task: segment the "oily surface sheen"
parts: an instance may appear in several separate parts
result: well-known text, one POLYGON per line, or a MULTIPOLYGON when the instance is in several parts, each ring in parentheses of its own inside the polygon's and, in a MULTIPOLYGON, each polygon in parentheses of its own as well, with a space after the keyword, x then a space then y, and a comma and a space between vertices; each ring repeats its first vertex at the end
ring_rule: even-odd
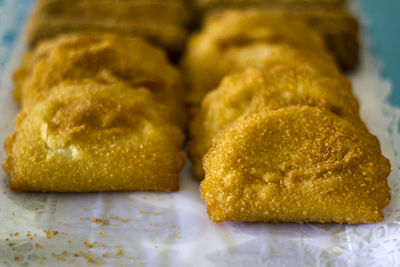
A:
POLYGON ((206 201, 209 217, 214 221, 281 222, 314 222, 363 223, 377 222, 383 220, 382 209, 389 203, 391 193, 387 183, 387 177, 390 172, 390 163, 381 153, 379 143, 376 137, 363 130, 353 127, 350 122, 329 112, 312 107, 293 107, 245 116, 235 122, 232 127, 226 129, 214 139, 213 146, 204 159, 206 177, 201 186, 202 198, 206 201))
POLYGON ((313 106, 328 110, 351 121, 360 128, 366 128, 359 116, 359 107, 357 99, 353 96, 350 82, 343 76, 321 75, 317 70, 301 67, 291 67, 284 65, 278 65, 267 70, 253 69, 240 74, 226 76, 218 88, 207 95, 204 99, 201 107, 192 122, 190 129, 192 139, 189 149, 189 154, 194 164, 193 175, 198 179, 204 179, 204 172, 202 166, 202 158, 211 147, 212 139, 219 131, 227 127, 242 115, 260 112, 264 110, 273 110, 288 106, 296 105, 313 106))
POLYGON ((185 159, 181 150, 183 143, 183 135, 179 129, 171 123, 167 109, 153 100, 151 92, 145 89, 128 90, 124 84, 104 85, 89 80, 84 83, 65 83, 54 89, 46 99, 29 109, 24 109, 17 118, 14 132, 8 139, 5 145, 8 157, 3 164, 6 171, 11 177, 10 186, 13 190, 34 191, 78 192, 126 190, 144 190, 173 191, 178 189, 178 174, 184 164, 185 159))

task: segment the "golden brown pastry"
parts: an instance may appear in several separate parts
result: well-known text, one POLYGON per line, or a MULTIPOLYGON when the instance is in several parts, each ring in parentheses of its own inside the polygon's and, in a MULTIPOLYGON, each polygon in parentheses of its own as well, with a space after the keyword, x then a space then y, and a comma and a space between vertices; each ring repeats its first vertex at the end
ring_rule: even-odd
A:
POLYGON ((110 34, 79 34, 77 35, 63 35, 51 41, 45 42, 34 51, 28 54, 23 61, 23 65, 15 75, 16 88, 14 94, 24 107, 30 107, 44 99, 52 88, 65 80, 79 80, 88 78, 107 83, 112 83, 116 81, 122 81, 133 87, 145 87, 150 89, 154 94, 157 101, 164 104, 172 111, 174 120, 180 127, 184 128, 186 121, 186 115, 184 111, 184 91, 182 78, 178 70, 169 63, 163 51, 150 45, 141 39, 134 37, 126 37, 110 34))
POLYGON ((181 150, 183 143, 183 135, 177 127, 170 123, 167 109, 153 100, 151 92, 145 89, 132 90, 123 84, 103 85, 90 80, 82 83, 65 83, 52 90, 43 101, 29 109, 23 109, 16 120, 14 133, 7 139, 5 147, 9 157, 3 162, 4 168, 11 178, 9 187, 18 191, 34 191, 75 192, 129 190, 140 190, 173 191, 178 189, 178 175, 184 164, 185 159, 181 150))
POLYGON ((281 7, 308 8, 318 7, 325 8, 332 8, 343 7, 345 0, 193 0, 195 7, 202 10, 208 10, 218 8, 233 7, 231 6, 240 7, 247 7, 251 6, 262 7, 274 7, 278 6, 281 7))
POLYGON ((190 22, 191 18, 191 14, 186 2, 181 0, 126 0, 128 1, 120 0, 62 0, 37 0, 36 10, 40 15, 50 18, 57 16, 71 17, 79 14, 91 20, 100 19, 107 17, 114 17, 120 20, 154 20, 161 23, 171 23, 184 26, 190 22))
MULTIPOLYGON (((358 65, 359 56, 358 23, 354 17, 342 8, 300 7, 290 5, 277 7, 275 6, 264 6, 253 12, 258 12, 264 16, 269 16, 279 12, 285 15, 287 20, 301 20, 305 22, 323 38, 325 45, 332 54, 342 70, 347 71, 354 69, 358 65)), ((220 13, 226 12, 226 8, 224 9, 214 9, 208 12, 206 17, 220 16, 220 13)), ((238 5, 237 9, 242 9, 244 8, 238 5)))
POLYGON ((64 1, 43 1, 39 2, 28 24, 28 28, 27 37, 29 45, 33 47, 41 41, 49 38, 53 38, 59 34, 66 33, 105 33, 109 32, 118 34, 129 35, 138 35, 155 44, 165 47, 173 54, 179 53, 183 47, 187 34, 187 22, 190 17, 189 10, 183 2, 178 0, 160 1, 109 1, 81 0, 64 1))
POLYGON ((203 97, 211 90, 215 88, 226 74, 238 73, 252 67, 259 68, 282 63, 293 65, 306 65, 313 66, 328 73, 339 73, 336 64, 326 50, 322 41, 316 33, 311 30, 301 21, 287 19, 282 13, 276 13, 272 16, 262 16, 257 12, 252 10, 244 12, 227 12, 212 20, 208 20, 202 31, 195 35, 190 39, 186 53, 182 62, 182 67, 190 87, 188 98, 189 103, 193 105, 199 105, 203 97))
POLYGON ((204 179, 202 161, 203 157, 211 147, 213 137, 220 131, 231 125, 234 121, 245 114, 257 113, 266 110, 273 110, 288 106, 299 105, 312 106, 328 110, 350 121, 359 128, 367 129, 359 116, 359 107, 357 99, 353 96, 350 82, 344 76, 334 76, 322 75, 316 70, 303 67, 290 67, 283 65, 278 65, 267 70, 253 69, 240 74, 226 76, 216 90, 212 91, 203 99, 201 107, 191 124, 190 131, 192 139, 188 150, 190 158, 194 164, 193 174, 196 179, 204 179))
POLYGON ((277 222, 331 222, 356 224, 383 221, 382 209, 388 204, 391 194, 387 181, 390 170, 390 162, 381 154, 379 142, 376 137, 365 131, 355 127, 348 121, 330 112, 313 107, 293 107, 244 116, 222 132, 214 139, 213 146, 204 159, 206 178, 201 184, 201 194, 206 203, 209 216, 212 221, 277 222))

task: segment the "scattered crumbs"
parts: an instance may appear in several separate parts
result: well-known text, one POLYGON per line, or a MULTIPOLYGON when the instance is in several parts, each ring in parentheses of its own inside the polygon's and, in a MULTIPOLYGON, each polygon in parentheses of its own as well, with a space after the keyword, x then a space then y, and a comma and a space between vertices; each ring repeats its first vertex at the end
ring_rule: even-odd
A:
POLYGON ((14 242, 10 242, 9 245, 11 247, 16 245, 16 243, 14 242))
POLYGON ((100 243, 100 245, 102 248, 106 248, 108 246, 104 245, 106 244, 100 243))
POLYGON ((179 235, 176 235, 175 238, 178 239, 180 238, 179 235))
POLYGON ((5 242, 6 240, 8 243, 9 239, 10 238, 5 238, 5 242))
POLYGON ((17 257, 16 255, 14 259, 16 260, 14 261, 16 261, 20 260, 19 259, 18 255, 17 257))
POLYGON ((134 220, 138 222, 139 220, 140 219, 136 219, 134 220))
POLYGON ((103 237, 107 234, 104 232, 99 232, 99 234, 102 238, 103 237))
POLYGON ((111 255, 108 253, 103 253, 102 256, 105 257, 109 257, 111 255))
POLYGON ((90 243, 90 240, 88 239, 87 238, 84 242, 84 244, 87 245, 85 246, 89 248, 93 248, 93 246, 98 242, 95 241, 94 243, 90 243))
POLYGON ((43 246, 38 243, 35 243, 35 247, 38 248, 43 248, 43 246))
POLYGON ((153 212, 153 215, 156 216, 157 214, 157 212, 153 212))
POLYGON ((155 226, 154 222, 153 222, 149 225, 154 226, 155 226))
POLYGON ((75 257, 78 257, 82 255, 83 253, 83 251, 79 250, 81 251, 78 251, 75 253, 74 254, 75 257))
POLYGON ((115 253, 115 255, 123 255, 123 253, 122 249, 119 248, 115 253))
POLYGON ((141 213, 143 213, 143 210, 141 209, 138 211, 141 213))
POLYGON ((119 248, 125 246, 122 244, 117 244, 115 247, 119 248))
POLYGON ((98 223, 102 225, 103 227, 106 223, 105 220, 100 218, 96 218, 94 217, 90 220, 94 223, 98 223))
POLYGON ((70 240, 68 240, 68 243, 71 244, 73 242, 70 240))
POLYGON ((106 237, 106 240, 108 241, 112 240, 108 237, 106 237))
POLYGON ((67 256, 69 255, 67 251, 65 250, 63 250, 62 253, 62 255, 67 256))
POLYGON ((119 219, 119 220, 121 223, 125 223, 127 220, 120 218, 119 219))

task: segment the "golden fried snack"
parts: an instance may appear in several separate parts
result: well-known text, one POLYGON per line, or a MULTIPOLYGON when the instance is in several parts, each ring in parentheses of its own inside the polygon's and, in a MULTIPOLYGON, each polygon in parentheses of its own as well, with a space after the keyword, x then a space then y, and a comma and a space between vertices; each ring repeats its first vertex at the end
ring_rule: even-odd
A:
POLYGON ((182 62, 182 67, 190 87, 188 102, 197 106, 208 92, 216 87, 225 75, 239 72, 252 67, 267 67, 271 65, 284 63, 292 65, 313 65, 322 71, 330 73, 339 73, 336 64, 326 50, 321 38, 302 21, 292 20, 287 20, 284 14, 279 13, 269 16, 260 16, 258 12, 252 10, 244 12, 231 11, 207 21, 202 31, 195 35, 190 39, 186 53, 182 62))
MULTIPOLYGON (((347 71, 354 69, 358 65, 359 56, 358 23, 354 17, 342 8, 326 8, 316 7, 312 8, 306 7, 296 7, 290 5, 277 7, 264 6, 253 12, 258 12, 263 16, 269 16, 279 12, 285 15, 287 20, 301 20, 305 22, 321 36, 324 41, 325 45, 335 58, 336 61, 340 66, 342 70, 347 71)), ((226 8, 214 9, 206 13, 206 17, 220 16, 220 13, 226 12, 226 8)), ((243 8, 238 6, 237 9, 241 9, 243 8)), ((235 8, 233 6, 229 8, 235 8)))
POLYGON ((234 6, 239 7, 249 7, 249 6, 266 7, 264 6, 270 7, 281 6, 297 8, 311 8, 315 7, 332 8, 342 7, 346 0, 193 0, 195 7, 203 11, 218 8, 230 7, 234 6))
POLYGON ((163 51, 150 45, 139 38, 133 37, 127 37, 110 34, 89 34, 81 35, 63 35, 52 41, 45 42, 34 51, 26 57, 20 70, 15 74, 16 88, 15 97, 22 95, 22 106, 29 107, 44 99, 52 88, 64 80, 79 80, 89 78, 107 83, 111 83, 117 80, 123 81, 133 88, 140 87, 149 88, 155 95, 156 100, 164 104, 172 111, 174 120, 180 127, 184 128, 186 121, 184 98, 184 91, 182 78, 178 70, 169 63, 163 51))
POLYGON ((240 74, 226 76, 216 90, 212 91, 203 99, 201 107, 191 124, 190 131, 192 139, 188 150, 190 158, 194 164, 193 174, 196 179, 204 179, 204 173, 202 163, 203 157, 211 147, 213 137, 220 131, 228 127, 237 119, 245 114, 258 113, 265 110, 273 110, 289 106, 297 105, 312 106, 331 111, 339 116, 347 119, 360 128, 367 129, 359 116, 359 107, 357 99, 353 96, 351 84, 345 77, 322 75, 313 69, 301 67, 290 67, 283 65, 278 65, 267 70, 252 69, 240 74))
POLYGON ((381 153, 378 139, 366 131, 356 128, 348 121, 330 112, 313 107, 304 107, 287 108, 244 116, 236 121, 233 125, 222 132, 214 139, 213 146, 204 159, 206 178, 201 184, 201 194, 206 203, 209 216, 212 221, 275 222, 331 222, 357 224, 383 221, 382 209, 389 203, 391 192, 386 179, 390 172, 390 162, 381 153))
POLYGON ((36 12, 43 16, 50 18, 57 16, 71 17, 79 14, 89 19, 103 19, 106 17, 114 17, 125 20, 155 20, 161 23, 172 23, 184 26, 190 23, 191 17, 191 12, 184 0, 127 0, 129 1, 102 0, 38 0, 36 7, 36 12))
POLYGON ((103 33, 108 32, 129 35, 138 35, 155 44, 160 45, 166 48, 174 55, 180 52, 184 44, 188 33, 185 21, 189 19, 190 15, 188 9, 183 2, 178 0, 172 1, 116 1, 74 0, 72 1, 47 1, 38 4, 28 23, 28 28, 27 37, 29 45, 33 47, 44 39, 53 38, 59 34, 66 33, 103 33))
POLYGON ((105 85, 90 81, 82 83, 65 83, 50 92, 47 98, 30 109, 23 109, 17 118, 14 132, 7 140, 5 146, 8 157, 3 163, 4 168, 11 178, 10 186, 13 190, 22 191, 86 192, 94 191, 139 190, 173 191, 178 189, 178 175, 184 164, 185 159, 181 150, 184 138, 180 130, 170 122, 166 108, 153 100, 151 92, 145 89, 132 90, 121 84, 105 85))

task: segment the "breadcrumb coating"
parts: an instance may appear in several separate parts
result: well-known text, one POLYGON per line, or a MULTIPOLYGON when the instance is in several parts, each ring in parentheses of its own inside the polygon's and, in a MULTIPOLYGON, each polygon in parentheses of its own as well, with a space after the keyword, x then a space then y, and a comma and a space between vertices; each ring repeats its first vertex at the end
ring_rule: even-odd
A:
POLYGON ((179 53, 183 48, 188 32, 187 28, 191 17, 191 13, 186 3, 181 0, 171 0, 122 1, 104 0, 100 1, 92 0, 63 0, 61 1, 39 1, 29 21, 27 31, 27 40, 30 47, 34 47, 44 40, 66 33, 105 33, 109 32, 121 35, 138 35, 150 42, 165 48, 172 54, 179 53))
POLYGON ((208 10, 214 8, 220 8, 234 6, 240 7, 255 6, 263 7, 266 6, 275 6, 301 8, 301 7, 308 8, 316 7, 323 8, 321 7, 332 8, 341 7, 345 4, 345 0, 193 0, 195 6, 203 10, 208 10))
POLYGON ((287 20, 283 13, 275 13, 265 16, 253 10, 239 12, 235 11, 225 12, 208 20, 201 31, 190 38, 186 52, 182 61, 182 67, 190 89, 188 96, 188 102, 193 105, 199 105, 203 97, 211 90, 215 88, 226 74, 238 73, 250 68, 268 67, 275 64, 305 65, 317 68, 322 72, 333 73, 339 73, 336 63, 325 48, 322 40, 317 33, 313 31, 301 20, 287 20))
POLYGON ((278 65, 267 70, 253 69, 240 74, 226 76, 218 88, 210 93, 203 99, 201 107, 191 123, 190 131, 192 139, 188 151, 190 157, 194 164, 193 174, 196 179, 204 179, 204 174, 202 163, 202 158, 211 147, 213 137, 221 130, 227 127, 244 114, 258 113, 264 110, 273 110, 294 105, 313 106, 328 110, 351 121, 360 128, 367 129, 359 116, 359 105, 357 99, 353 96, 350 82, 345 77, 322 75, 317 70, 301 67, 289 67, 285 65, 278 65))
POLYGON ((28 109, 24 108, 18 116, 15 125, 15 130, 6 141, 5 148, 8 156, 3 163, 3 167, 10 177, 10 186, 13 190, 20 191, 88 192, 93 191, 138 190, 174 191, 178 189, 178 174, 184 165, 185 157, 181 151, 184 138, 182 132, 171 123, 168 108, 155 102, 150 91, 139 88, 132 90, 123 84, 104 85, 93 81, 75 83, 64 83, 53 89, 44 100, 28 109))
POLYGON ((257 222, 331 222, 355 224, 383 221, 382 209, 389 203, 391 192, 386 179, 390 172, 390 162, 382 155, 378 139, 366 131, 354 127, 352 123, 330 112, 313 107, 290 107, 244 116, 239 119, 230 127, 221 132, 213 141, 213 146, 204 159, 206 177, 201 184, 201 194, 207 205, 207 209, 210 219, 215 222, 230 221, 257 222))
POLYGON ((180 72, 169 63, 163 51, 136 37, 127 37, 110 34, 79 34, 77 35, 63 35, 53 40, 45 42, 34 51, 25 56, 22 67, 14 75, 16 86, 14 94, 17 100, 21 101, 23 106, 31 106, 44 99, 51 90, 61 82, 68 80, 94 79, 104 83, 124 82, 133 88, 140 87, 147 87, 153 92, 157 101, 166 105, 174 115, 174 121, 183 129, 186 122, 184 99, 185 92, 180 72))

